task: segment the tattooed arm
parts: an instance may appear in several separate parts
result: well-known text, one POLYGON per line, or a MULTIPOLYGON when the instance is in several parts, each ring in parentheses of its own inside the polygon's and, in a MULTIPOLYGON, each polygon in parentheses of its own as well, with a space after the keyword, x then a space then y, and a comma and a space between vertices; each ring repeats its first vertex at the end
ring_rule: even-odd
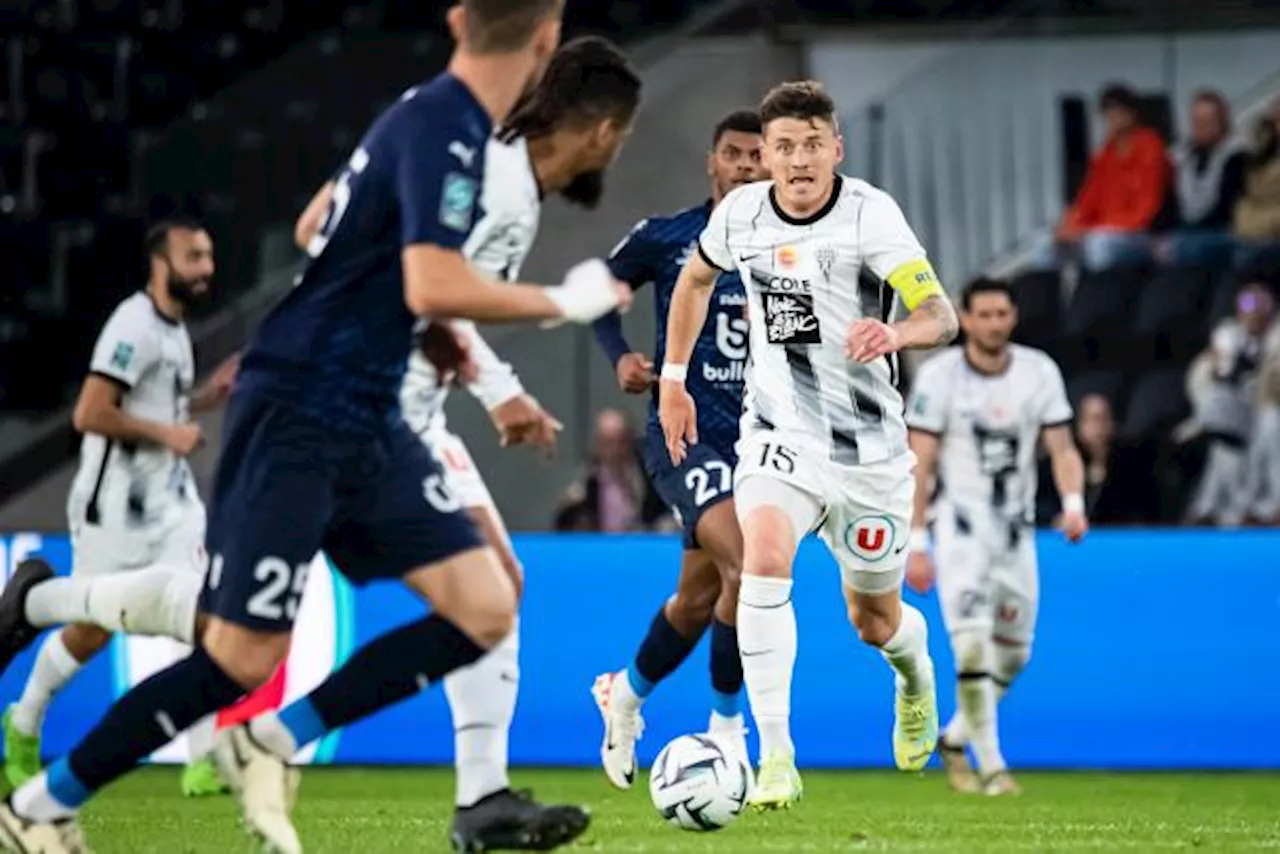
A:
POLYGON ((905 319, 893 324, 899 336, 900 349, 927 349, 948 344, 957 336, 959 328, 957 315, 953 306, 946 296, 938 294, 929 297, 919 304, 905 319))

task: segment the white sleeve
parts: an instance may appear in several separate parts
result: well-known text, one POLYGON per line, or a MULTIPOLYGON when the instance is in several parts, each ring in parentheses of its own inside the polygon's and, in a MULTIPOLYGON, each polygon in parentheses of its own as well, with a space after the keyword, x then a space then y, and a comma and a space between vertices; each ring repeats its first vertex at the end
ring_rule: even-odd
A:
POLYGON ((908 310, 913 310, 928 297, 944 293, 923 247, 908 223, 899 205, 887 193, 876 191, 867 195, 859 216, 859 243, 861 255, 866 268, 878 279, 886 283, 897 292, 908 310))
POLYGON ((948 386, 942 364, 936 358, 922 365, 912 386, 907 403, 905 418, 908 428, 940 436, 947 428, 948 386))
POLYGON ((147 370, 158 359, 158 349, 149 320, 144 320, 134 308, 134 303, 120 305, 104 325, 95 344, 90 363, 90 372, 112 380, 131 390, 147 370))
POLYGON ((1041 387, 1041 395, 1040 420, 1042 427, 1053 427, 1069 425, 1073 419, 1073 409, 1068 398, 1062 374, 1056 363, 1046 355, 1041 387))
POLYGON ((732 272, 737 268, 729 244, 730 209, 739 196, 740 189, 725 196, 712 212, 698 240, 698 250, 704 261, 721 271, 732 272))
POLYGON ((469 345, 470 358, 478 367, 478 376, 475 382, 468 384, 468 391, 489 411, 525 392, 511 365, 503 361, 484 340, 473 323, 469 321, 454 321, 453 328, 469 345))

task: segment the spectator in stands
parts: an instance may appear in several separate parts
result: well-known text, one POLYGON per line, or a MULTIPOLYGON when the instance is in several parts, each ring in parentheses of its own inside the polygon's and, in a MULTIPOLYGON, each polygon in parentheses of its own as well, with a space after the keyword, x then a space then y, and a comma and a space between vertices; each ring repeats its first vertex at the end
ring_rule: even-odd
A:
POLYGON ((1280 317, 1273 308, 1273 318, 1263 340, 1261 362, 1258 373, 1257 406, 1252 435, 1246 460, 1246 476, 1241 498, 1247 519, 1262 525, 1280 526, 1280 317))
POLYGON ((1052 238, 1037 254, 1035 265, 1046 270, 1066 259, 1078 258, 1086 269, 1094 270, 1145 263, 1151 259, 1150 229, 1166 198, 1170 172, 1166 146, 1157 132, 1142 125, 1139 115, 1139 97, 1124 85, 1110 85, 1101 94, 1100 105, 1106 124, 1106 140, 1092 159, 1083 186, 1064 215, 1052 238))
POLYGON ((605 409, 597 415, 592 457, 586 474, 566 492, 556 516, 555 525, 557 530, 592 531, 614 533, 654 529, 668 513, 649 483, 637 452, 637 439, 626 416, 617 409, 605 409))
POLYGON ((1245 266, 1257 256, 1280 243, 1280 96, 1272 104, 1268 113, 1260 119, 1254 131, 1253 146, 1247 158, 1243 196, 1237 203, 1235 210, 1235 233, 1241 244, 1241 251, 1237 261, 1238 266, 1245 266))
POLYGON ((1188 390, 1196 421, 1209 443, 1206 464, 1187 514, 1187 521, 1192 524, 1240 525, 1250 513, 1250 497, 1245 494, 1248 454, 1256 419, 1260 374, 1275 332, 1275 297, 1264 282, 1248 282, 1239 290, 1235 316, 1221 322, 1213 331, 1209 349, 1196 360, 1189 371, 1188 390))
MULTIPOLYGON (((1087 394, 1077 404, 1076 439, 1085 467, 1085 499, 1087 514, 1092 523, 1099 525, 1150 523, 1158 518, 1160 504, 1157 484, 1153 475, 1154 458, 1145 443, 1135 445, 1118 439, 1112 407, 1108 399, 1100 394, 1087 394)), ((1055 490, 1041 488, 1038 497, 1038 522, 1056 525, 1061 509, 1055 490)), ((1053 484, 1047 458, 1042 462, 1041 487, 1053 484)))
POLYGON ((1221 94, 1210 89, 1195 94, 1189 112, 1190 136, 1172 149, 1173 179, 1168 201, 1168 218, 1172 232, 1159 242, 1156 255, 1162 262, 1176 266, 1198 266, 1219 269, 1231 266, 1234 244, 1231 230, 1235 206, 1243 192, 1246 154, 1233 135, 1229 105, 1221 94))

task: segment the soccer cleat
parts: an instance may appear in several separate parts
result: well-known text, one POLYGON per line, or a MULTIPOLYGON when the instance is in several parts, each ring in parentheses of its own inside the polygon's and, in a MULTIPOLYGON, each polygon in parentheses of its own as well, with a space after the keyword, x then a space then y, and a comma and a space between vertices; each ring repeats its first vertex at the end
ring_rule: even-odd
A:
POLYGON ((184 769, 180 781, 182 794, 186 797, 202 797, 226 794, 230 791, 230 787, 220 774, 217 766, 211 758, 207 757, 190 762, 184 769))
POLYGON ((927 693, 915 697, 904 692, 902 680, 897 680, 893 737, 893 749, 896 766, 902 771, 913 772, 922 770, 937 746, 939 734, 939 720, 934 689, 930 688, 927 693))
POLYGON ((34 641, 44 629, 30 625, 25 612, 25 603, 30 590, 35 586, 55 576, 48 563, 38 558, 30 558, 20 563, 0 594, 0 675, 4 672, 15 657, 34 641))
POLYGON ((948 744, 944 737, 939 741, 938 750, 950 787, 956 792, 964 794, 978 794, 982 792, 982 784, 972 767, 969 761, 964 747, 955 747, 948 744))
POLYGON ((794 763, 794 754, 774 754, 763 758, 749 802, 754 809, 762 811, 789 808, 801 799, 803 792, 803 783, 794 763))
POLYGON ((601 749, 602 766, 610 783, 619 789, 626 790, 631 788, 636 776, 635 744, 642 735, 644 724, 638 710, 626 711, 621 708, 621 704, 614 702, 618 680, 626 677, 622 672, 603 674, 597 677, 592 689, 592 693, 603 720, 605 731, 601 749))
POLYGON ((0 850, 15 852, 19 854, 91 854, 79 825, 73 817, 54 822, 33 822, 23 818, 15 812, 9 799, 5 799, 0 805, 0 850))
POLYGON ((582 807, 566 805, 545 806, 535 801, 529 793, 505 789, 489 795, 470 807, 456 809, 450 834, 452 849, 458 852, 481 852, 507 850, 529 850, 548 851, 569 843, 584 833, 590 822, 590 813, 582 807))
POLYGON ((994 797, 1007 796, 1016 796, 1022 794, 1022 790, 1020 786, 1009 772, 1005 770, 989 775, 982 784, 981 790, 983 794, 994 797))
POLYGON ((289 817, 296 795, 299 772, 254 741, 245 724, 222 730, 215 739, 213 757, 224 779, 239 798, 244 823, 249 832, 260 839, 269 854, 302 854, 302 845, 289 817))
POLYGON ((17 788, 38 774, 41 770, 40 735, 28 735, 20 731, 13 722, 14 706, 10 704, 3 717, 5 758, 4 763, 5 776, 13 788, 17 788))

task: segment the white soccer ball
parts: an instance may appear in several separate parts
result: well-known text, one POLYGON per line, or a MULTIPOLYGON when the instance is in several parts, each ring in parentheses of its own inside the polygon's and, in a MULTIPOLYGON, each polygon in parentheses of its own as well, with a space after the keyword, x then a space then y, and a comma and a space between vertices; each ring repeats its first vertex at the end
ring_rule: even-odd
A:
POLYGON ((685 830, 703 832, 718 830, 733 822, 744 808, 753 784, 751 769, 746 759, 714 737, 707 735, 685 735, 674 739, 662 749, 650 770, 650 795, 655 808, 668 823, 685 830))

